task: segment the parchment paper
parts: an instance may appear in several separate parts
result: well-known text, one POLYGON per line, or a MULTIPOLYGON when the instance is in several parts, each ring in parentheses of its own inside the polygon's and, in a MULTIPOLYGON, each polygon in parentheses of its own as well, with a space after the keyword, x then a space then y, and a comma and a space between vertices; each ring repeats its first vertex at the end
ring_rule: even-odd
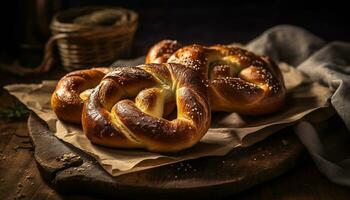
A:
POLYGON ((314 82, 309 81, 302 73, 284 63, 278 64, 283 72, 288 92, 286 104, 282 110, 276 113, 270 115, 255 117, 241 116, 234 113, 214 113, 211 127, 207 133, 196 146, 187 150, 174 154, 163 154, 148 152, 144 150, 123 150, 107 148, 91 144, 82 132, 81 127, 59 121, 50 107, 50 97, 55 87, 57 81, 44 81, 40 84, 19 84, 4 86, 8 91, 46 122, 55 135, 62 140, 69 143, 95 157, 104 169, 114 176, 132 172, 156 167, 181 161, 207 156, 218 156, 227 154, 231 150, 240 146, 249 146, 265 138, 275 132, 297 121, 315 110, 329 106, 328 99, 331 94, 328 88, 314 82))

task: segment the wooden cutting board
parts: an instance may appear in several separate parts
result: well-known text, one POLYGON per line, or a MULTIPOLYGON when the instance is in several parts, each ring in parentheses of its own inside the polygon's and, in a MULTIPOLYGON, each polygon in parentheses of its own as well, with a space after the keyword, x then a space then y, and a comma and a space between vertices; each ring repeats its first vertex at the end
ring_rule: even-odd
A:
POLYGON ((78 149, 58 139, 49 130, 45 122, 34 114, 29 117, 28 123, 29 133, 35 147, 35 158, 42 175, 53 188, 62 193, 69 193, 92 194, 133 198, 133 197, 150 198, 177 198, 181 197, 192 198, 207 198, 223 196, 241 191, 274 178, 286 172, 295 166, 303 149, 302 145, 294 134, 291 129, 284 129, 255 145, 247 148, 237 148, 225 156, 216 156, 206 157, 124 175, 116 177, 110 176, 92 157, 78 149))

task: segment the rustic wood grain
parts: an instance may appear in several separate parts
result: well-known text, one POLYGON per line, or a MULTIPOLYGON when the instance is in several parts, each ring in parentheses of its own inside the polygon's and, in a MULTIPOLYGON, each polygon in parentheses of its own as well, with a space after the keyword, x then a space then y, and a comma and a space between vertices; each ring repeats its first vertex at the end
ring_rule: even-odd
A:
MULTIPOLYGON (((18 196, 24 195, 23 199, 41 199, 45 200, 50 199, 58 200, 67 199, 86 199, 91 200, 104 199, 103 197, 93 196, 89 196, 85 193, 77 195, 63 195, 59 194, 50 187, 46 183, 41 177, 34 159, 33 158, 33 152, 29 149, 18 149, 15 152, 14 147, 22 145, 21 141, 29 141, 25 138, 16 136, 16 134, 27 135, 26 122, 6 123, 0 123, 0 151, 1 155, 0 160, 0 199, 14 199, 18 196), (17 194, 17 188, 20 182, 24 187, 17 194), (32 178, 29 182, 26 178, 28 171, 32 178), (28 164, 23 166, 22 162, 28 164), (3 155, 6 159, 2 160, 3 155), (31 182, 35 183, 32 186, 31 182), (11 138, 7 140, 3 139, 11 138)), ((271 181, 266 182, 244 191, 237 194, 231 195, 224 199, 262 199, 266 200, 273 199, 297 200, 308 199, 316 200, 337 199, 349 199, 350 191, 348 188, 337 185, 330 182, 319 173, 309 157, 305 153, 296 168, 277 178, 271 181)), ((332 119, 337 121, 339 119, 332 119)))
POLYGON ((224 196, 238 192, 278 176, 292 168, 296 163, 302 150, 302 146, 290 129, 284 129, 266 140, 251 147, 238 149, 231 152, 227 156, 213 157, 206 157, 165 166, 139 172, 113 177, 107 173, 89 156, 73 147, 62 142, 55 137, 53 135, 42 120, 34 114, 30 116, 28 121, 29 133, 35 146, 35 157, 43 173, 54 188, 62 193, 87 193, 112 196, 125 197, 171 197, 175 198, 184 197, 197 197, 206 198, 224 196), (60 161, 66 155, 72 155, 72 160, 60 161))
MULTIPOLYGON (((46 183, 40 174, 35 161, 33 152, 29 143, 28 132, 26 122, 20 121, 11 123, 0 120, 0 200, 12 199, 55 200, 75 200, 79 199, 94 200, 104 199, 103 197, 89 195, 84 192, 78 195, 63 195, 56 192, 50 185, 46 183), (26 148, 18 148, 22 146, 26 148)), ((260 184, 242 192, 229 196, 224 199, 250 199, 267 199, 302 200, 306 199, 315 200, 321 200, 334 199, 345 200, 349 199, 350 193, 349 189, 332 183, 320 174, 310 158, 304 153, 296 168, 273 180, 260 184)), ((0 88, 0 110, 6 107, 18 102, 6 92, 0 88)), ((3 74, 0 74, 0 86, 18 81, 15 77, 3 74)), ((333 117, 329 123, 336 123, 330 129, 338 127, 339 118, 333 117)), ((35 78, 31 77, 26 79, 22 79, 21 82, 32 82, 35 78)), ((38 78, 36 82, 41 81, 38 78)))

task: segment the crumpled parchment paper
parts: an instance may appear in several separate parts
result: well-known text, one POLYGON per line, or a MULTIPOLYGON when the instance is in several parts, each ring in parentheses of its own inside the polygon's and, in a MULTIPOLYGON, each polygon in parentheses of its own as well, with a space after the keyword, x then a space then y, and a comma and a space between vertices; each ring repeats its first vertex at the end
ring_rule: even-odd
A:
POLYGON ((198 144, 192 148, 178 153, 170 154, 163 154, 150 152, 143 150, 132 150, 112 149, 94 145, 85 137, 80 126, 59 121, 50 106, 50 98, 57 81, 44 81, 40 84, 17 84, 5 86, 8 91, 46 122, 53 133, 60 139, 76 147, 93 156, 105 170, 114 176, 147 169, 182 161, 207 156, 221 156, 226 154, 233 149, 240 146, 249 146, 261 140, 283 128, 292 124, 315 110, 329 106, 328 99, 331 94, 328 88, 314 82, 309 81, 308 78, 294 68, 283 63, 278 63, 283 73, 288 93, 285 106, 280 111, 270 115, 250 117, 237 115, 236 113, 213 113, 213 118, 211 127, 207 133, 198 144))

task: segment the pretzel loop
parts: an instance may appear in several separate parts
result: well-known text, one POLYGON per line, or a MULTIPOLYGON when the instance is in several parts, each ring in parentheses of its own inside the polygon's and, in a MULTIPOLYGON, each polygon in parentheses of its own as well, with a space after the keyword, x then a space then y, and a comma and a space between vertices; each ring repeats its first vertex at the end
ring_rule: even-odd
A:
POLYGON ((83 100, 88 98, 91 89, 98 85, 105 74, 111 70, 108 68, 91 68, 93 69, 75 71, 68 74, 61 78, 56 87, 56 89, 52 95, 51 100, 51 107, 58 117, 62 120, 79 124, 81 123, 81 117, 83 105, 83 100))

